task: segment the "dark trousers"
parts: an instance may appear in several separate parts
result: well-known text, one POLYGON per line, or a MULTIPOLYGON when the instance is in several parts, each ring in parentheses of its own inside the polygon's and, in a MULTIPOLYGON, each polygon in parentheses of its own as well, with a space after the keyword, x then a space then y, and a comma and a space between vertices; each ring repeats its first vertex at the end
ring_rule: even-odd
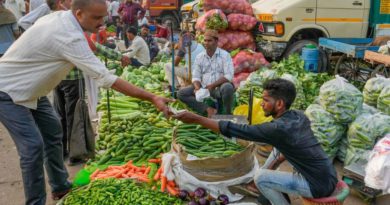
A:
POLYGON ((0 91, 0 122, 6 127, 16 146, 20 160, 20 165, 22 173, 26 205, 44 205, 46 201, 44 166, 45 166, 52 192, 62 192, 69 189, 72 186, 68 180, 68 173, 64 164, 62 152, 62 132, 61 125, 57 116, 47 97, 41 97, 38 101, 36 111, 23 106, 15 104, 8 94, 0 91))
POLYGON ((74 115, 75 108, 76 104, 80 97, 80 80, 63 80, 54 90, 54 107, 60 119, 62 125, 63 135, 62 139, 63 143, 63 147, 64 155, 69 152, 69 146, 70 138, 72 130, 74 115))
MULTIPOLYGON (((223 84, 212 91, 210 93, 211 97, 217 100, 219 105, 223 106, 225 108, 224 113, 225 114, 231 114, 232 107, 234 98, 234 86, 229 82, 223 84)), ((187 87, 186 87, 178 91, 177 97, 191 108, 200 114, 205 115, 206 111, 209 106, 204 103, 196 101, 195 95, 194 92, 194 86, 192 85, 187 87)))
POLYGON ((126 48, 128 48, 130 44, 126 34, 127 33, 127 29, 132 26, 138 29, 138 21, 136 21, 132 24, 124 24, 123 29, 122 36, 124 40, 126 48))

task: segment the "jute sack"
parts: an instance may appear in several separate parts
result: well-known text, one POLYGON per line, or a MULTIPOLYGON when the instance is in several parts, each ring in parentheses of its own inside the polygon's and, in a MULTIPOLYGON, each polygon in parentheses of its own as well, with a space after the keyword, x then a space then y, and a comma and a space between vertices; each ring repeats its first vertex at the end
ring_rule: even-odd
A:
POLYGON ((229 157, 217 158, 213 157, 199 158, 194 157, 196 156, 189 155, 185 152, 182 145, 176 143, 174 133, 174 138, 172 144, 172 148, 179 156, 184 170, 199 180, 204 181, 212 182, 223 181, 240 177, 248 173, 253 169, 254 165, 254 151, 255 145, 251 142, 241 140, 237 140, 237 142, 245 147, 245 148, 242 152, 232 155, 229 157))

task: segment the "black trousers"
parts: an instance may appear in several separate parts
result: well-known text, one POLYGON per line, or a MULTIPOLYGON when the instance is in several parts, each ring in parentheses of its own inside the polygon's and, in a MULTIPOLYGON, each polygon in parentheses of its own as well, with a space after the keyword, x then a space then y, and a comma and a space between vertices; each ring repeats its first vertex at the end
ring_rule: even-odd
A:
MULTIPOLYGON (((75 109, 76 104, 80 97, 80 80, 63 80, 54 90, 54 108, 60 119, 62 127, 63 133, 63 154, 66 155, 69 151, 69 146, 70 138, 72 131, 73 122, 75 109)), ((84 88, 84 81, 82 81, 83 85, 84 88)))

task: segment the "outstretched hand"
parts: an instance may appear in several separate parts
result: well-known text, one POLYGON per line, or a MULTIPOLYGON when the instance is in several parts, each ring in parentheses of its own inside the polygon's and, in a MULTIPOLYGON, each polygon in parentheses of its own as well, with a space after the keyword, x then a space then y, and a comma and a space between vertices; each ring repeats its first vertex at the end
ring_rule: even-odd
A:
POLYGON ((155 96, 152 101, 153 103, 159 111, 163 112, 164 116, 167 118, 168 118, 173 114, 169 112, 169 109, 167 105, 169 102, 173 102, 175 101, 174 99, 170 99, 159 96, 155 96))
POLYGON ((198 120, 202 117, 198 115, 191 112, 186 111, 182 111, 184 112, 181 112, 173 116, 172 117, 181 121, 185 123, 194 123, 198 122, 198 120))

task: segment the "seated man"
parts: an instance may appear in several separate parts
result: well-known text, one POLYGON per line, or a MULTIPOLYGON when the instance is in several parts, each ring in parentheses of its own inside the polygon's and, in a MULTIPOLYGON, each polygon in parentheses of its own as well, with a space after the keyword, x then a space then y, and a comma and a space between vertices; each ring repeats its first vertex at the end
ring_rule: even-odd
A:
POLYGON ((169 33, 168 27, 164 24, 161 24, 161 20, 160 19, 156 19, 154 20, 154 24, 156 27, 156 34, 154 35, 155 39, 158 43, 164 44, 167 43, 169 35, 170 31, 169 33))
POLYGON ((257 125, 251 125, 237 124, 227 121, 216 121, 188 112, 183 112, 173 117, 187 123, 196 123, 228 137, 235 137, 251 141, 267 143, 274 146, 274 150, 270 155, 263 168, 258 171, 255 175, 254 180, 255 185, 262 194, 259 198, 260 203, 264 205, 266 204, 283 205, 289 204, 282 193, 298 195, 308 198, 316 198, 327 197, 332 194, 338 181, 335 169, 318 141, 314 136, 310 126, 310 122, 303 112, 289 109, 296 96, 296 90, 292 82, 282 79, 274 79, 267 82, 263 85, 263 101, 261 105, 266 116, 273 116, 273 121, 257 125), (279 158, 284 158, 293 166, 297 173, 286 172, 271 170, 276 167, 275 162, 280 162, 279 158))
POLYGON ((204 46, 206 50, 197 55, 194 63, 192 77, 192 85, 178 91, 178 98, 194 110, 201 114, 205 114, 209 117, 217 113, 217 110, 201 102, 198 102, 195 97, 196 93, 202 88, 209 90, 211 97, 217 100, 219 105, 223 105, 225 109, 223 114, 231 114, 232 107, 234 96, 234 87, 231 82, 234 74, 232 59, 229 53, 224 50, 217 47, 218 43, 218 32, 214 30, 207 30, 204 35, 204 46))
POLYGON ((159 52, 159 48, 156 41, 155 41, 153 37, 150 33, 149 25, 145 24, 141 26, 141 36, 145 41, 148 46, 150 53, 150 61, 154 61, 153 60, 157 55, 159 52))
POLYGON ((129 58, 130 58, 130 65, 137 67, 144 66, 146 66, 150 64, 150 60, 149 49, 144 39, 139 36, 137 36, 137 28, 133 27, 129 27, 127 31, 126 32, 127 38, 132 42, 127 51, 127 52, 123 54, 129 58))
MULTIPOLYGON (((180 87, 178 86, 184 87, 186 82, 192 80, 189 77, 189 68, 191 67, 192 72, 195 60, 195 59, 198 54, 205 51, 204 47, 200 44, 195 41, 192 34, 187 31, 183 31, 180 36, 179 42, 179 47, 176 55, 174 60, 175 72, 174 79, 175 87, 180 87), (184 57, 185 61, 185 67, 179 65, 179 64, 184 57), (190 47, 191 51, 191 59, 188 53, 190 47)), ((165 77, 168 81, 170 86, 172 86, 172 63, 170 62, 165 65, 165 77)))

